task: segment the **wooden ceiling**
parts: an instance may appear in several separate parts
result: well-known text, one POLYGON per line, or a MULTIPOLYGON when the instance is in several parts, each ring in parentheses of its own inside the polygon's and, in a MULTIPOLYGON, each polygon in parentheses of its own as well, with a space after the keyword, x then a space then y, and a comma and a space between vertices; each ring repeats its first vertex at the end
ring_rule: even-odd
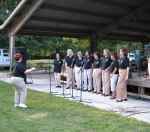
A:
MULTIPOLYGON (((112 39, 138 41, 150 41, 150 0, 45 0, 41 6, 39 7, 37 11, 33 13, 30 19, 26 22, 18 33, 18 34, 29 35, 38 35, 49 36, 53 35, 58 36, 72 36, 74 37, 89 36, 94 33, 101 39, 112 39)), ((32 1, 28 1, 24 7, 15 17, 7 27, 7 29, 18 19, 31 4, 32 6, 32 1)))

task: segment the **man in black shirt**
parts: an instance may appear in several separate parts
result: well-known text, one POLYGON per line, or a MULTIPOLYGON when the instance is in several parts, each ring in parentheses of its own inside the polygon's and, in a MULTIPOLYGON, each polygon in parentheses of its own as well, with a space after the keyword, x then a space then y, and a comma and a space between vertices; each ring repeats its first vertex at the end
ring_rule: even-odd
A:
POLYGON ((23 62, 23 57, 22 53, 18 51, 17 53, 16 51, 15 57, 16 63, 13 67, 13 71, 12 75, 13 75, 11 79, 13 85, 14 84, 16 86, 15 95, 15 107, 27 108, 26 103, 27 89, 25 85, 25 79, 26 75, 25 74, 32 72, 32 70, 36 69, 34 68, 33 68, 26 70, 26 67, 23 62))
POLYGON ((63 62, 60 58, 60 54, 58 52, 56 55, 56 59, 54 61, 54 74, 56 82, 56 87, 61 87, 60 76, 60 75, 62 68, 63 62))
MULTIPOLYGON (((25 67, 24 63, 17 61, 16 62, 16 63, 13 67, 14 71, 13 69, 13 76, 18 77, 25 79, 26 73, 25 75, 26 65, 25 67)), ((17 58, 18 54, 18 52, 16 55, 17 58)))

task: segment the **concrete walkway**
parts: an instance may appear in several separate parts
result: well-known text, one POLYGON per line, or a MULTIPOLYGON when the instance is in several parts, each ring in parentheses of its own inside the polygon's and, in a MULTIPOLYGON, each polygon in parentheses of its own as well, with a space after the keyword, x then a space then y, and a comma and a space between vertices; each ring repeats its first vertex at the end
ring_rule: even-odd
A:
MULTIPOLYGON (((87 92, 83 92, 82 95, 82 103, 85 105, 91 106, 99 109, 103 109, 109 111, 118 113, 122 115, 123 116, 136 118, 138 120, 150 123, 150 101, 147 101, 138 99, 128 98, 130 99, 126 102, 121 102, 119 103, 114 100, 110 100, 109 98, 111 97, 104 97, 100 95, 95 95, 97 94, 87 92)), ((29 81, 34 81, 33 82, 33 84, 26 85, 29 86, 27 87, 33 90, 38 91, 49 93, 50 93, 50 85, 49 76, 44 74, 38 74, 32 76, 32 80, 29 76, 29 81)), ((55 88, 55 82, 53 78, 52 79, 51 90, 53 95, 64 97, 67 99, 74 101, 80 101, 80 91, 74 90, 73 91, 74 98, 71 98, 71 90, 65 89, 63 92, 63 88, 55 88), (64 92, 64 96, 63 94, 64 92)), ((10 83, 10 79, 7 77, 9 76, 1 76, 0 74, 0 80, 10 83)))

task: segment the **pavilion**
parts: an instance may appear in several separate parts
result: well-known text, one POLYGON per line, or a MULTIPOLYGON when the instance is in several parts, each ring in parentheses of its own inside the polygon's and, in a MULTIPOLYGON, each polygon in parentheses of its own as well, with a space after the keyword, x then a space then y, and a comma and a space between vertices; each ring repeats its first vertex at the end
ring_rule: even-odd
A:
POLYGON ((10 46, 10 50, 11 64, 12 62, 13 48, 15 45, 15 35, 30 35, 53 36, 64 36, 79 37, 83 37, 87 36, 91 37, 91 50, 93 51, 96 47, 96 38, 103 39, 112 39, 132 41, 137 41, 146 42, 150 41, 150 0, 77 0, 21 0, 17 6, 8 18, 4 22, 0 27, 0 33, 8 34, 9 38, 10 46))

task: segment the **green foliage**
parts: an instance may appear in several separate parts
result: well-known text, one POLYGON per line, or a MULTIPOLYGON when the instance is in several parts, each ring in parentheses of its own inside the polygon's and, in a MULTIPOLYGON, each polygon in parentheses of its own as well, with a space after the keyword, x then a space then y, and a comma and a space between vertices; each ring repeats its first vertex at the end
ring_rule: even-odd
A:
POLYGON ((4 35, 0 35, 0 48, 8 48, 8 37, 4 35))
POLYGON ((140 42, 131 42, 127 41, 115 40, 98 40, 97 49, 99 51, 103 51, 101 50, 105 48, 109 49, 114 52, 118 52, 120 48, 126 48, 130 51, 140 49, 138 50, 143 50, 142 47, 143 49, 143 44, 140 42))
POLYGON ((74 50, 75 51, 81 50, 84 51, 88 48, 89 48, 89 40, 87 39, 68 38, 58 37, 41 37, 37 36, 33 37, 32 36, 20 37, 20 36, 16 38, 16 47, 23 47, 27 48, 28 53, 30 54, 31 58, 39 58, 40 56, 47 57, 45 56, 49 57, 52 54, 56 52, 58 52, 65 53, 68 48, 70 48, 74 50))
POLYGON ((20 0, 0 0, 0 23, 1 25, 4 21, 11 13, 16 6, 20 0))
POLYGON ((47 70, 51 69, 52 71, 53 65, 53 60, 47 59, 43 59, 41 60, 29 60, 27 61, 27 65, 30 67, 35 67, 36 69, 47 70))

